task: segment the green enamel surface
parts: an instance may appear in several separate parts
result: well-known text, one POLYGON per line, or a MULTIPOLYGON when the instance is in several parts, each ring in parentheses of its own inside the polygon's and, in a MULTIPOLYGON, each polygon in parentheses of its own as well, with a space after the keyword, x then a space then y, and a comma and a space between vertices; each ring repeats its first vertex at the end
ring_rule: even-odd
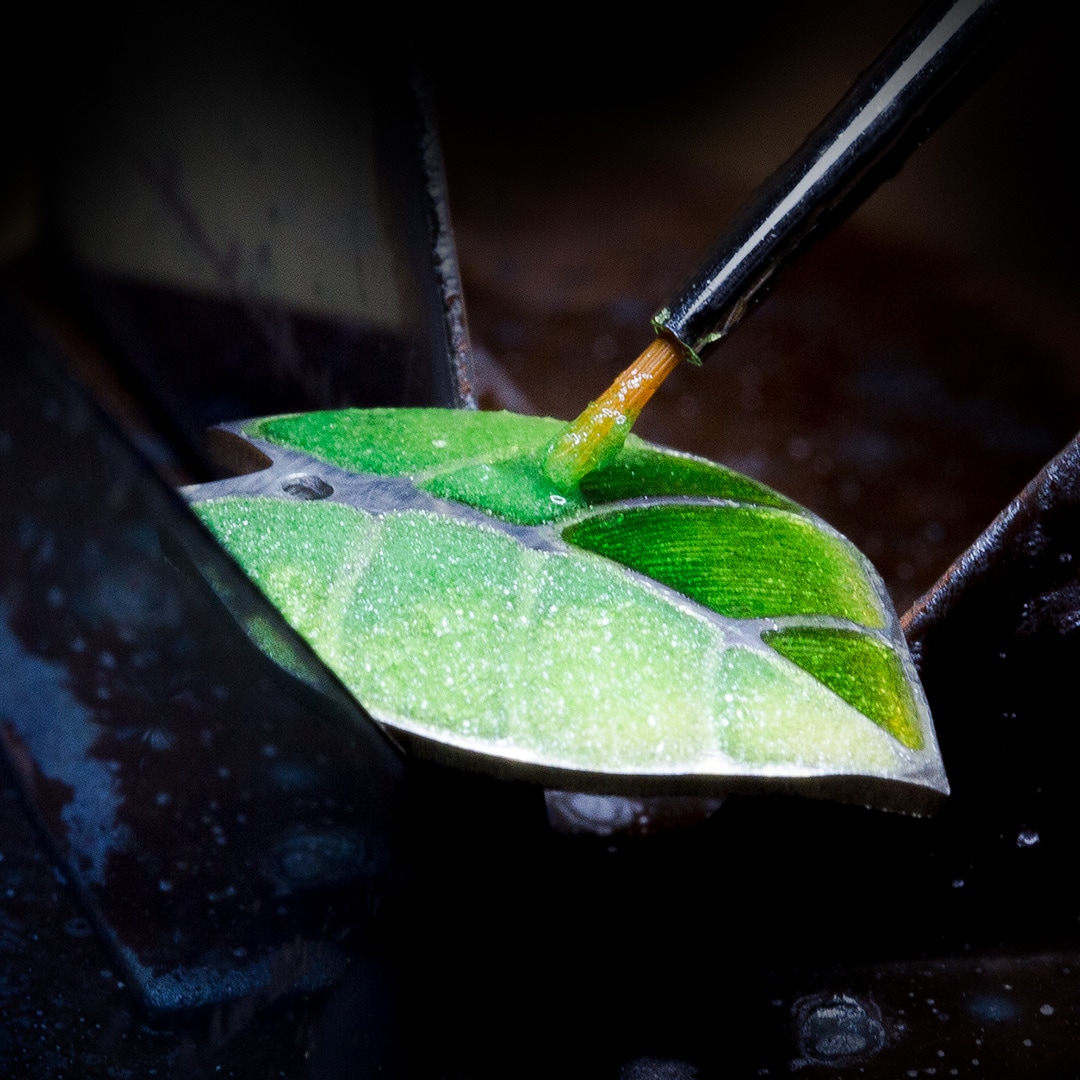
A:
POLYGON ((410 477, 420 487, 441 498, 460 501, 517 524, 532 525, 556 520, 589 505, 647 496, 695 496, 790 508, 795 505, 760 483, 710 462, 658 449, 631 435, 613 464, 587 476, 579 490, 564 491, 545 476, 542 462, 550 441, 565 425, 556 420, 513 414, 431 409, 346 410, 276 417, 252 422, 247 432, 351 471, 410 477))
POLYGON ((579 496, 562 492, 543 474, 538 456, 513 457, 493 463, 477 462, 418 480, 417 486, 439 497, 464 503, 516 524, 533 525, 545 523, 583 506, 579 496))
POLYGON ((331 412, 270 418, 246 424, 245 432, 352 472, 401 477, 447 502, 432 512, 404 508, 378 514, 330 500, 301 501, 268 495, 196 500, 194 509, 300 634, 374 716, 392 726, 501 759, 610 775, 797 776, 844 773, 913 780, 945 791, 944 778, 925 780, 938 761, 921 692, 909 678, 905 647, 871 566, 848 542, 766 486, 710 462, 664 450, 630 436, 616 459, 568 493, 557 490, 543 473, 543 455, 562 422, 503 413, 411 409, 331 412), (507 532, 458 510, 460 502, 538 532, 507 532), (844 619, 845 630, 821 626, 822 619, 844 619), (551 547, 555 522, 566 545, 551 547))
POLYGON ((383 475, 415 475, 431 471, 458 467, 460 463, 539 453, 565 424, 553 419, 522 416, 515 413, 433 409, 348 409, 273 417, 252 422, 247 429, 249 433, 302 451, 346 469, 383 475))
POLYGON ((645 754, 645 765, 693 760, 709 748, 708 714, 692 700, 692 673, 715 640, 709 627, 666 605, 601 561, 570 561, 527 549, 502 534, 415 511, 374 517, 330 503, 300 505, 268 499, 225 499, 199 505, 196 510, 286 617, 373 713, 474 739, 490 740, 579 765, 624 764, 645 754), (625 709, 628 694, 638 705, 632 714, 625 709), (669 675, 677 680, 675 692, 668 692, 669 675), (674 666, 664 645, 676 650, 674 666))
POLYGON ((589 504, 595 504, 646 497, 673 496, 707 497, 744 503, 796 509, 793 503, 769 488, 743 475, 704 460, 659 451, 636 440, 629 442, 612 464, 585 477, 581 484, 581 493, 589 504))
POLYGON ((720 614, 740 618, 819 614, 845 618, 874 628, 885 625, 881 603, 868 578, 861 556, 845 541, 821 530, 807 519, 785 511, 767 508, 665 504, 596 515, 565 528, 562 535, 570 543, 614 560, 667 585, 720 614))
POLYGON ((194 508, 288 620, 374 715, 412 729, 444 733, 461 743, 566 767, 643 772, 731 769, 741 763, 893 773, 898 767, 894 740, 809 675, 763 647, 757 653, 732 642, 722 627, 665 601, 609 561, 584 553, 572 557, 528 548, 492 529, 418 511, 403 511, 375 517, 334 503, 234 497, 200 503, 194 508))
POLYGON ((779 653, 813 675, 840 697, 863 713, 909 748, 921 749, 924 744, 912 691, 900 660, 894 650, 868 636, 850 631, 807 627, 765 633, 762 638, 779 653))
POLYGON ((578 509, 583 503, 578 492, 564 493, 543 473, 542 460, 548 443, 564 425, 550 418, 528 417, 507 412, 485 413, 463 410, 416 409, 346 410, 269 418, 248 425, 247 432, 351 471, 410 477, 421 488, 437 496, 460 501, 517 524, 531 525, 546 522, 578 509))
POLYGON ((718 692, 725 711, 722 719, 729 719, 726 748, 734 757, 752 764, 764 766, 786 764, 820 771, 867 768, 885 772, 895 761, 892 740, 872 723, 812 679, 777 659, 744 649, 731 649, 724 653, 717 675, 718 692))

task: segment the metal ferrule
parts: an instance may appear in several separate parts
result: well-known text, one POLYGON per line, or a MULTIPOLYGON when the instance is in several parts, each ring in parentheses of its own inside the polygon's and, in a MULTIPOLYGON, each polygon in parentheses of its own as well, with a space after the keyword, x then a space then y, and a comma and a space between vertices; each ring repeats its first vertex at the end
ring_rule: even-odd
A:
POLYGON ((1006 0, 937 0, 920 11, 789 160, 755 192, 697 272, 672 303, 656 314, 652 321, 657 332, 680 342, 699 363, 701 350, 727 335, 768 291, 777 270, 827 226, 842 219, 903 161, 972 86, 970 75, 983 73, 969 62, 999 27, 1006 0))

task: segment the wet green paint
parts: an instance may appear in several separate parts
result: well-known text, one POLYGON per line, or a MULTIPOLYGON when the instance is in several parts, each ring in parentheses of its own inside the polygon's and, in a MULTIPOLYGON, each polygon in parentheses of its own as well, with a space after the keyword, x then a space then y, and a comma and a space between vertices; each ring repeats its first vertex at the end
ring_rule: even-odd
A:
POLYGON ((440 497, 460 501, 516 524, 533 525, 562 519, 585 507, 630 498, 669 496, 694 496, 730 500, 749 504, 795 508, 795 504, 757 481, 708 461, 654 447, 631 435, 611 466, 588 475, 580 487, 568 491, 556 486, 544 473, 543 458, 551 439, 563 426, 559 421, 504 412, 490 413, 432 409, 379 409, 300 414, 257 420, 246 428, 250 434, 351 471, 409 478, 422 489, 440 497))
POLYGON ((586 555, 569 558, 523 547, 505 534, 423 512, 406 510, 377 517, 334 503, 234 497, 197 504, 197 512, 285 616, 368 709, 382 719, 575 767, 662 772, 726 762, 820 764, 849 771, 897 769, 895 741, 809 676, 764 649, 756 655, 732 646, 722 627, 667 602, 609 561, 586 555))
POLYGON ((906 647, 874 569, 852 545, 800 507, 756 481, 711 462, 655 447, 631 435, 615 459, 570 491, 555 490, 543 471, 543 453, 563 425, 554 420, 503 413, 408 409, 333 412, 268 418, 247 424, 246 433, 300 453, 350 472, 403 478, 446 501, 430 511, 402 508, 379 513, 329 500, 300 501, 269 495, 197 500, 193 508, 310 645, 373 715, 392 726, 494 757, 607 775, 796 776, 851 774, 946 788, 924 700, 906 658, 906 647), (460 503, 526 529, 509 533, 454 507, 460 503))
POLYGON ((565 540, 616 561, 669 586, 722 615, 743 619, 797 615, 825 615, 848 619, 873 628, 885 625, 882 604, 866 573, 865 564, 854 548, 797 514, 771 508, 665 504, 597 515, 563 529, 565 540))
POLYGON ((924 742, 913 693, 899 656, 893 649, 870 637, 851 631, 826 628, 792 628, 763 634, 763 639, 779 653, 813 675, 831 690, 880 726, 909 748, 922 749, 924 742))
POLYGON ((609 502, 654 497, 693 497, 726 500, 745 504, 797 509, 797 505, 766 486, 746 476, 701 459, 657 450, 631 438, 611 465, 584 478, 580 488, 583 497, 590 506, 609 502))

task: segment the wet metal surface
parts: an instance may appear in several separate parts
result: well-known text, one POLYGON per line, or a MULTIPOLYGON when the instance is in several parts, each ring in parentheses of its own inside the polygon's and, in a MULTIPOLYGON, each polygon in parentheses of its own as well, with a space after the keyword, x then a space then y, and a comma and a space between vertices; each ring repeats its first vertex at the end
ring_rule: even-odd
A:
MULTIPOLYGON (((215 550, 186 512, 64 381, 43 346, 4 314, 3 436, 2 553, 0 710, 7 753, 63 865, 136 994, 154 1011, 187 1009, 247 995, 323 985, 339 977, 347 958, 339 939, 364 934, 365 920, 394 881, 395 810, 403 773, 399 756, 359 709, 344 718, 321 718, 291 693, 218 606, 161 553, 161 537, 186 536, 188 545, 215 550)), ((264 634, 286 635, 265 610, 264 634)))

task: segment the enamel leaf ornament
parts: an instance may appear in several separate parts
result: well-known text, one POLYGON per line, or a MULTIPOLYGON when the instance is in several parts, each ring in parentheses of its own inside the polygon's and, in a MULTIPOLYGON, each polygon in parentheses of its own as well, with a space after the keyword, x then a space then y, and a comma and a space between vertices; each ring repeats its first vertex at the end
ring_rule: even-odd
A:
POLYGON ((448 761, 569 789, 630 794, 783 790, 918 813, 932 809, 948 791, 929 712, 891 604, 871 564, 823 521, 762 484, 711 462, 657 447, 631 435, 611 461, 569 489, 555 484, 543 469, 546 450, 564 427, 560 421, 512 414, 430 409, 382 409, 285 415, 224 426, 215 436, 237 458, 258 459, 262 470, 186 490, 194 509, 227 550, 370 714, 418 751, 448 761))

